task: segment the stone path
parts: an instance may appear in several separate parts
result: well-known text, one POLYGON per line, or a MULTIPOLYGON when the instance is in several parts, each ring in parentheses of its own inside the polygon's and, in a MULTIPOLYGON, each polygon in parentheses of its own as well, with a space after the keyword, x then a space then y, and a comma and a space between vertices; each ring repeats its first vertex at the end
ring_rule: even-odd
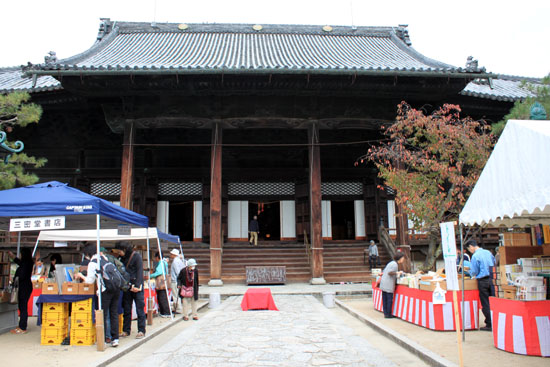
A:
POLYGON ((242 297, 230 297, 219 307, 208 312, 203 318, 186 329, 139 365, 143 367, 204 366, 294 366, 396 366, 392 362, 364 339, 354 333, 352 329, 346 326, 316 298, 308 295, 274 295, 274 299, 279 311, 241 311, 240 304, 242 297))

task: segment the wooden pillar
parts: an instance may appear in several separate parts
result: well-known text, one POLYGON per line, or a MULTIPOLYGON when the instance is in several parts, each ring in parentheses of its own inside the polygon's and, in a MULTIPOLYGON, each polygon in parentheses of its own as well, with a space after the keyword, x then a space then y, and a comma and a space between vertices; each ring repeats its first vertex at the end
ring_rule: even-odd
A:
POLYGON ((309 177, 310 225, 310 231, 312 254, 312 275, 311 284, 325 284, 323 264, 323 251, 322 228, 322 205, 321 182, 321 170, 319 138, 319 131, 317 126, 314 122, 308 129, 309 155, 309 177))
POLYGON ((217 123, 213 126, 212 133, 211 162, 210 206, 210 277, 209 286, 222 286, 221 273, 221 266, 222 244, 223 240, 222 235, 222 145, 222 129, 217 123))
POLYGON ((396 204, 396 242, 397 246, 405 246, 409 244, 408 237, 408 218, 406 214, 403 209, 402 205, 396 204))
POLYGON ((134 159, 134 150, 135 128, 133 123, 127 123, 124 128, 123 147, 121 175, 121 183, 120 206, 132 210, 133 193, 134 159))

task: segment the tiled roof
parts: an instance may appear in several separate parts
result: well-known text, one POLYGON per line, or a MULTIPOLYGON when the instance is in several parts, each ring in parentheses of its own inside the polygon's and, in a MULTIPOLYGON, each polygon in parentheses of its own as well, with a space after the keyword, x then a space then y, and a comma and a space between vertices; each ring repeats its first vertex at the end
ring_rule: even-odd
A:
POLYGON ((54 71, 60 74, 75 72, 81 74, 108 73, 131 74, 143 72, 178 73, 276 73, 348 73, 385 74, 412 73, 434 75, 458 74, 471 77, 473 73, 485 72, 483 68, 459 68, 427 58, 411 47, 406 26, 392 27, 333 27, 285 25, 265 25, 260 28, 245 24, 161 24, 103 21, 97 43, 84 53, 65 60, 54 60, 48 63, 34 66, 32 73, 45 74, 54 71))
POLYGON ((502 75, 498 75, 498 79, 477 79, 469 83, 464 90, 460 92, 460 94, 474 97, 502 101, 508 101, 513 102, 517 100, 523 100, 529 97, 535 97, 536 95, 532 92, 528 90, 524 84, 527 82, 533 84, 541 84, 541 79, 525 78, 514 76, 502 75))
POLYGON ((62 89, 60 82, 52 77, 46 75, 37 77, 35 85, 33 87, 32 77, 25 76, 21 67, 11 67, 9 68, 0 68, 0 93, 8 93, 18 91, 36 92, 57 90, 62 89))

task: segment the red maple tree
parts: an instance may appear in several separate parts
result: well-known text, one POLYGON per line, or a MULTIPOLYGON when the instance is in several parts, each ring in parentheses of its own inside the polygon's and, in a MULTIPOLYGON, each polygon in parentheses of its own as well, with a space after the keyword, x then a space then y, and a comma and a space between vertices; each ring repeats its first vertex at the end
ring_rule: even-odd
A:
POLYGON ((489 125, 482 121, 476 121, 469 117, 460 118, 460 106, 447 104, 428 115, 403 102, 398 107, 396 122, 383 130, 383 134, 389 139, 369 149, 367 154, 359 159, 373 161, 378 170, 378 174, 388 187, 394 188, 396 204, 401 205, 416 229, 427 232, 429 243, 428 253, 422 268, 431 269, 441 251, 439 223, 456 220, 483 168, 495 143, 489 125))

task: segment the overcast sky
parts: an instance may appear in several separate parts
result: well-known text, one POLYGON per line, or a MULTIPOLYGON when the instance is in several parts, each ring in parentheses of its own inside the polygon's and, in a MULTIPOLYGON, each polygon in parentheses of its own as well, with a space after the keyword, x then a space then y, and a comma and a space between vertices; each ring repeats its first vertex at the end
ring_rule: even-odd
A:
POLYGON ((464 66, 469 54, 479 61, 479 65, 494 73, 536 77, 542 77, 550 74, 550 0, 455 1, 439 0, 275 0, 268 1, 256 0, 96 0, 90 1, 68 0, 2 0, 0 19, 2 29, 0 36, 0 67, 43 62, 48 51, 55 51, 59 59, 69 57, 88 49, 95 40, 101 17, 122 21, 148 21, 179 23, 204 23, 301 24, 374 26, 395 26, 408 23, 412 47, 426 56, 456 66, 464 66))

